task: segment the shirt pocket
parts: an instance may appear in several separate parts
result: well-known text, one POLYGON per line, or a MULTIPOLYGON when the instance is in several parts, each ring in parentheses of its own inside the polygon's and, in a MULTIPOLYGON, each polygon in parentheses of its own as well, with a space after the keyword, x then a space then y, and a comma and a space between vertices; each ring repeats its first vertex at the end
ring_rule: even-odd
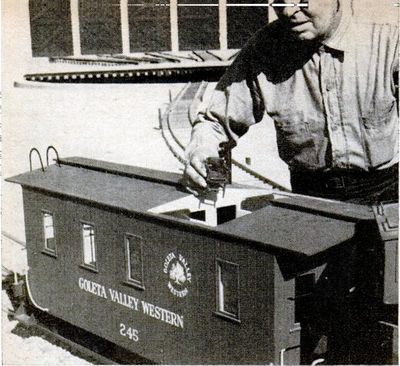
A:
POLYGON ((283 108, 278 114, 271 116, 274 121, 278 139, 278 144, 280 141, 283 145, 287 144, 292 147, 296 147, 300 148, 310 144, 311 136, 310 127, 309 123, 305 119, 303 113, 294 113, 294 111, 283 108))
POLYGON ((304 123, 303 121, 298 121, 292 122, 286 121, 288 120, 275 119, 275 123, 276 129, 286 136, 291 138, 292 139, 297 140, 297 139, 301 140, 309 136, 310 134, 308 123, 304 123))
POLYGON ((364 116, 361 117, 362 127, 364 132, 363 134, 365 153, 371 167, 374 168, 386 163, 393 159, 396 153, 396 149, 398 138, 398 127, 395 101, 390 100, 379 105, 364 116))
POLYGON ((307 163, 309 165, 314 166, 317 164, 315 146, 314 140, 311 134, 309 124, 303 121, 299 120, 290 121, 290 119, 277 117, 279 118, 274 118, 278 148, 280 157, 291 166, 294 161, 307 163))
POLYGON ((361 117, 362 124, 367 134, 375 136, 376 138, 383 137, 388 137, 393 131, 393 113, 395 113, 395 100, 391 100, 389 101, 384 101, 380 103, 375 107, 361 117))

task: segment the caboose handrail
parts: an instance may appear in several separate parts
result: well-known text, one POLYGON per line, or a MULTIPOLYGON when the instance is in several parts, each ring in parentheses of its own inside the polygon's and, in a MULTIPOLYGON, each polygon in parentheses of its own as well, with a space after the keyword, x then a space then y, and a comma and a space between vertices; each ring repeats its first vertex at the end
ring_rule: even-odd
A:
POLYGON ((47 147, 46 154, 46 158, 47 166, 49 166, 49 151, 52 150, 55 152, 56 156, 56 162, 59 167, 61 167, 60 161, 59 160, 59 156, 57 151, 54 146, 51 145, 47 147))
POLYGON ((294 345, 296 346, 292 346, 285 348, 281 349, 279 355, 279 365, 281 366, 285 365, 284 354, 286 352, 293 349, 299 348, 302 346, 300 345, 294 345))
POLYGON ((326 359, 321 358, 314 360, 311 364, 311 366, 314 366, 322 363, 326 361, 324 360, 326 359))
POLYGON ((43 172, 45 171, 42 159, 40 153, 36 148, 32 148, 30 151, 29 155, 30 171, 32 171, 32 153, 35 151, 37 154, 39 158, 41 166, 41 168, 43 172))

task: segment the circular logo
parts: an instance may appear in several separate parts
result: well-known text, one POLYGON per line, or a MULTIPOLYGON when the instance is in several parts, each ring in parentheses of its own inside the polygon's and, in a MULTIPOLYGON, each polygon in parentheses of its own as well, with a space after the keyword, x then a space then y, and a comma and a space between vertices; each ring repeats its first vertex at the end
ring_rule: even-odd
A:
POLYGON ((163 272, 168 275, 168 288, 172 294, 178 297, 185 297, 188 292, 188 284, 191 283, 191 272, 187 262, 184 257, 180 253, 177 257, 174 253, 169 253, 164 261, 164 267, 163 272))

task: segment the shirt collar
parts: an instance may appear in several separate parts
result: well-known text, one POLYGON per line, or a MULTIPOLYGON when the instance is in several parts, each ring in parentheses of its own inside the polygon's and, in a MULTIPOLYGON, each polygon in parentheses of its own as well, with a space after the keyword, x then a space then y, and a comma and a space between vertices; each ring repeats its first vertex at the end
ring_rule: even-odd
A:
POLYGON ((332 36, 322 42, 322 44, 332 49, 341 51, 345 51, 352 47, 350 42, 352 37, 349 37, 352 32, 351 28, 353 24, 352 12, 350 4, 346 0, 341 3, 343 7, 341 17, 339 24, 337 28, 334 32, 332 36))

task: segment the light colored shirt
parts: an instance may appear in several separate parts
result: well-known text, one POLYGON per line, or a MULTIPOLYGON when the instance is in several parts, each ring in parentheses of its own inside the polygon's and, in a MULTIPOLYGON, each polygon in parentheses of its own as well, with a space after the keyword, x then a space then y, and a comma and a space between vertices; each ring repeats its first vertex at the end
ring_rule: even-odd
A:
POLYGON ((333 168, 370 170, 390 167, 398 161, 398 115, 396 99, 396 88, 394 79, 398 71, 399 34, 397 26, 357 22, 346 10, 342 15, 338 28, 330 38, 322 43, 294 40, 279 21, 275 21, 257 32, 244 48, 218 84, 207 111, 200 113, 191 137, 215 146, 228 139, 236 140, 247 131, 251 125, 260 121, 266 112, 273 120, 276 127, 279 156, 293 169, 323 170, 333 168))

